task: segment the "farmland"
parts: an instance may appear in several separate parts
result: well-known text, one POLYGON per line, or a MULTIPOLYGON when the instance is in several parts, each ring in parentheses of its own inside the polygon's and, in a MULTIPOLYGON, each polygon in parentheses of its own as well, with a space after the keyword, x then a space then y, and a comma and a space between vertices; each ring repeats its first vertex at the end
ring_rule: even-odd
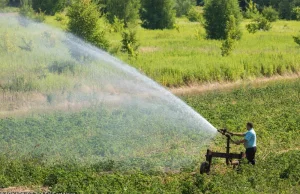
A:
MULTIPOLYGON (((9 159, 1 155, 1 170, 0 179, 1 187, 24 185, 38 189, 42 184, 55 192, 73 192, 92 193, 97 191, 108 192, 139 193, 155 193, 159 192, 168 193, 199 193, 203 192, 224 193, 232 192, 245 193, 272 193, 284 190, 288 193, 296 193, 299 189, 299 177, 300 167, 298 162, 300 142, 298 134, 300 102, 300 78, 293 80, 267 83, 257 86, 245 85, 230 91, 213 91, 196 95, 182 96, 184 100, 209 120, 215 127, 224 127, 236 131, 244 131, 245 122, 250 120, 255 121, 255 127, 258 137, 258 148, 257 165, 254 167, 243 164, 239 172, 225 167, 223 160, 215 160, 211 175, 202 175, 198 174, 199 165, 203 160, 203 149, 196 163, 185 167, 178 171, 164 173, 160 171, 122 170, 118 164, 109 161, 96 164, 83 166, 74 163, 62 164, 47 164, 43 162, 42 156, 9 159)), ((46 119, 40 116, 35 116, 29 119, 18 118, 0 121, 2 126, 16 126, 14 134, 23 134, 27 131, 25 123, 38 123, 43 122, 42 128, 32 127, 31 132, 51 128, 58 121, 63 119, 72 128, 79 130, 71 118, 80 116, 85 121, 84 113, 74 113, 70 116, 59 113, 46 119)), ((224 139, 218 136, 211 145, 212 150, 224 150, 224 139)), ((234 145, 233 150, 238 152, 244 149, 234 145)), ((1 133, 2 141, 10 133, 1 133)), ((47 134, 40 133, 40 138, 47 134)), ((91 115, 94 110, 89 110, 91 115)), ((101 124, 102 120, 96 120, 101 124)))
MULTIPOLYGON (((67 24, 73 18, 66 16, 71 4, 66 4, 59 11, 55 10, 52 15, 30 8, 30 2, 40 3, 38 1, 23 0, 29 3, 15 7, 5 7, 9 4, 0 3, 0 8, 8 12, 20 12, 40 23, 33 23, 23 17, 16 17, 18 13, 0 14, 0 192, 9 190, 11 186, 21 190, 76 193, 180 193, 186 194, 199 193, 300 193, 300 139, 299 134, 300 116, 300 48, 292 38, 300 33, 300 22, 295 20, 279 20, 272 22, 270 31, 258 30, 254 35, 245 29, 252 19, 243 19, 241 23, 242 38, 236 42, 230 56, 222 56, 220 47, 223 41, 208 39, 202 23, 189 21, 186 16, 174 18, 174 29, 153 30, 142 28, 142 18, 138 17, 126 29, 122 21, 115 18, 114 22, 108 23, 109 15, 99 15, 100 10, 88 0, 84 0, 81 8, 90 5, 97 33, 109 41, 107 53, 91 45, 95 36, 87 42, 80 40, 68 33, 70 29, 67 24), (225 128, 235 132, 245 132, 245 124, 249 121, 253 122, 257 137, 257 145, 256 166, 248 165, 245 158, 237 169, 225 165, 224 159, 214 159, 210 175, 198 173, 200 165, 205 159, 206 148, 216 151, 225 151, 225 138, 216 133, 214 128, 225 128), (132 53, 124 51, 123 45, 124 32, 136 31, 138 49, 132 53), (172 95, 169 91, 174 92, 178 97, 172 95), (204 120, 198 113, 210 122, 204 120)), ((243 146, 231 145, 231 151, 238 153, 245 150, 243 146)), ((202 7, 196 6, 197 13, 203 14, 202 7)))

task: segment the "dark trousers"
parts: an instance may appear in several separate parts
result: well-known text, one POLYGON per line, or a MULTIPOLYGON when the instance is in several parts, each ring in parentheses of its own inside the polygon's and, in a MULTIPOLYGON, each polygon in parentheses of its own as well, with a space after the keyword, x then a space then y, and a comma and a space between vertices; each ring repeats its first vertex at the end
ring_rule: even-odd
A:
POLYGON ((250 164, 255 165, 255 159, 256 147, 251 147, 253 148, 247 148, 246 151, 246 157, 248 161, 248 163, 252 163, 250 164))

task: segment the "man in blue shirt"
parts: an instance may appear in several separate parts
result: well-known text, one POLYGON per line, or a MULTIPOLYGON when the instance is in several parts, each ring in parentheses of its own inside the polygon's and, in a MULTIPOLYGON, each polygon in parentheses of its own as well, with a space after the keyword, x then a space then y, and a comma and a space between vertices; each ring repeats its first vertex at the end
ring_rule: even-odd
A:
POLYGON ((246 149, 246 157, 248 161, 248 163, 250 163, 253 165, 255 165, 255 161, 256 145, 256 134, 253 128, 253 124, 249 122, 248 122, 246 126, 248 131, 245 133, 231 133, 231 135, 234 135, 244 137, 244 139, 234 142, 235 143, 238 145, 242 143, 243 143, 246 149))

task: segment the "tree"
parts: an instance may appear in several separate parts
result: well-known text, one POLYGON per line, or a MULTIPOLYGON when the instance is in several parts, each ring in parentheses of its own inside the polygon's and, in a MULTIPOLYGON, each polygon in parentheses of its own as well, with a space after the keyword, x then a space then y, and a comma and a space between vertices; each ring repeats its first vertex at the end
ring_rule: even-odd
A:
POLYGON ((0 0, 0 8, 3 8, 8 5, 8 1, 6 0, 0 0))
POLYGON ((69 9, 67 15, 69 16, 70 20, 68 26, 68 30, 71 32, 84 40, 89 42, 102 49, 107 50, 108 48, 108 42, 105 38, 104 36, 104 32, 100 30, 98 23, 99 17, 100 19, 100 14, 96 5, 89 0, 81 0, 77 2, 72 4, 69 9))
POLYGON ((47 13, 45 14, 53 15, 57 12, 61 11, 65 8, 67 1, 68 0, 32 0, 32 8, 36 11, 40 11, 47 13))
POLYGON ((106 5, 106 7, 107 17, 111 24, 112 22, 113 24, 115 17, 116 17, 121 20, 123 20, 126 27, 127 27, 129 23, 132 23, 139 19, 139 13, 140 7, 141 5, 140 0, 107 0, 106 5))
POLYGON ((234 47, 235 42, 240 38, 240 33, 241 33, 237 25, 236 20, 233 14, 229 18, 229 19, 226 24, 226 30, 225 28, 226 37, 225 41, 222 44, 221 50, 222 52, 222 56, 227 56, 230 54, 234 47))
POLYGON ((187 15, 191 8, 196 5, 196 1, 194 0, 175 0, 175 5, 176 15, 177 17, 181 17, 183 15, 187 15))
POLYGON ((207 38, 212 39, 226 39, 226 25, 229 20, 231 15, 235 17, 236 26, 238 27, 240 23, 242 17, 238 2, 237 0, 209 0, 205 2, 204 13, 205 22, 204 26, 206 30, 207 34, 207 38))
POLYGON ((174 27, 175 19, 174 1, 172 0, 142 0, 142 8, 141 12, 142 26, 149 29, 162 29, 166 28, 170 29, 174 27))
POLYGON ((129 56, 134 57, 132 56, 136 56, 136 52, 139 47, 138 41, 136 37, 136 31, 128 30, 130 31, 124 31, 122 34, 122 46, 121 51, 123 52, 127 52, 129 56))
POLYGON ((262 14, 267 20, 271 22, 275 22, 279 17, 279 13, 274 9, 271 7, 265 7, 262 12, 262 14))

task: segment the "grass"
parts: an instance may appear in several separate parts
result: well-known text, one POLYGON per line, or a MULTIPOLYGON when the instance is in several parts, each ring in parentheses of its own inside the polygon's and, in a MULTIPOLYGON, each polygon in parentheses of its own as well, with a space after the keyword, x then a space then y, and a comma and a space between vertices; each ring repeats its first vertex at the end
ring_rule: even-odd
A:
POLYGON ((149 30, 137 27, 137 34, 140 45, 137 58, 131 58, 119 51, 121 44, 121 35, 118 33, 110 32, 108 24, 102 22, 103 29, 108 32, 107 36, 111 44, 111 52, 115 55, 138 69, 164 86, 175 87, 197 83, 211 82, 234 81, 242 79, 261 77, 269 77, 275 75, 280 75, 294 73, 298 73, 300 69, 300 47, 293 41, 293 37, 300 32, 299 21, 286 21, 280 20, 272 24, 272 29, 267 32, 260 31, 254 34, 249 34, 244 26, 251 20, 244 20, 241 25, 243 36, 236 46, 232 54, 227 57, 222 57, 220 48, 222 43, 221 41, 205 39, 205 30, 198 22, 190 22, 185 18, 177 18, 177 25, 180 29, 166 30, 149 30))
POLYGON ((226 57, 222 57, 220 49, 221 45, 221 41, 208 40, 204 39, 204 30, 199 23, 191 23, 184 19, 179 19, 178 22, 180 33, 175 30, 157 30, 151 31, 143 29, 138 29, 138 35, 141 45, 138 58, 130 60, 125 56, 121 54, 116 54, 126 61, 142 71, 147 75, 165 86, 175 86, 188 85, 194 83, 232 81, 249 78, 266 76, 281 75, 288 73, 298 73, 300 66, 300 48, 293 40, 292 36, 296 34, 300 31, 299 22, 293 21, 279 21, 273 24, 273 28, 268 32, 259 32, 255 34, 250 34, 245 30, 245 26, 248 21, 244 21, 241 25, 243 30, 243 37, 238 43, 231 56, 226 57))
MULTIPOLYGON (((270 83, 255 87, 250 85, 229 91, 215 91, 197 95, 183 96, 185 101, 208 119, 212 124, 218 127, 226 127, 230 130, 244 132, 245 122, 254 121, 258 139, 257 165, 254 167, 243 163, 239 171, 226 167, 224 160, 214 160, 211 175, 200 175, 198 165, 204 160, 203 153, 199 157, 196 164, 192 164, 183 168, 178 172, 144 171, 137 170, 121 171, 119 164, 112 161, 103 162, 92 165, 80 165, 75 163, 61 164, 57 163, 45 164, 42 156, 38 155, 34 157, 18 157, 13 160, 7 155, 2 155, 0 159, 1 163, 0 170, 0 187, 16 186, 20 185, 29 186, 42 185, 48 187, 53 192, 67 192, 90 193, 98 192, 145 193, 274 193, 278 192, 297 193, 300 187, 299 144, 300 140, 298 135, 300 94, 300 79, 270 83)), ((25 137, 28 145, 32 144, 29 137, 47 138, 53 132, 54 136, 62 132, 61 127, 69 127, 75 124, 73 132, 77 130, 76 134, 82 134, 80 125, 75 123, 84 120, 93 126, 102 124, 105 119, 92 119, 100 114, 92 109, 81 113, 69 113, 65 116, 61 114, 48 115, 44 118, 37 115, 33 117, 1 120, 1 145, 7 145, 14 149, 13 142, 9 137, 25 137), (15 130, 3 133, 3 130, 13 127, 15 130), (30 132, 31 136, 25 135, 30 132), (89 122, 93 120, 93 124, 89 122)), ((222 136, 218 136, 210 147, 214 150, 224 151, 225 142, 222 136)), ((233 152, 243 151, 244 147, 232 146, 233 152)), ((108 146, 110 141, 100 141, 108 146)), ((109 145, 113 150, 119 145, 109 145)), ((103 145, 99 147, 105 148, 107 146, 103 145)))

